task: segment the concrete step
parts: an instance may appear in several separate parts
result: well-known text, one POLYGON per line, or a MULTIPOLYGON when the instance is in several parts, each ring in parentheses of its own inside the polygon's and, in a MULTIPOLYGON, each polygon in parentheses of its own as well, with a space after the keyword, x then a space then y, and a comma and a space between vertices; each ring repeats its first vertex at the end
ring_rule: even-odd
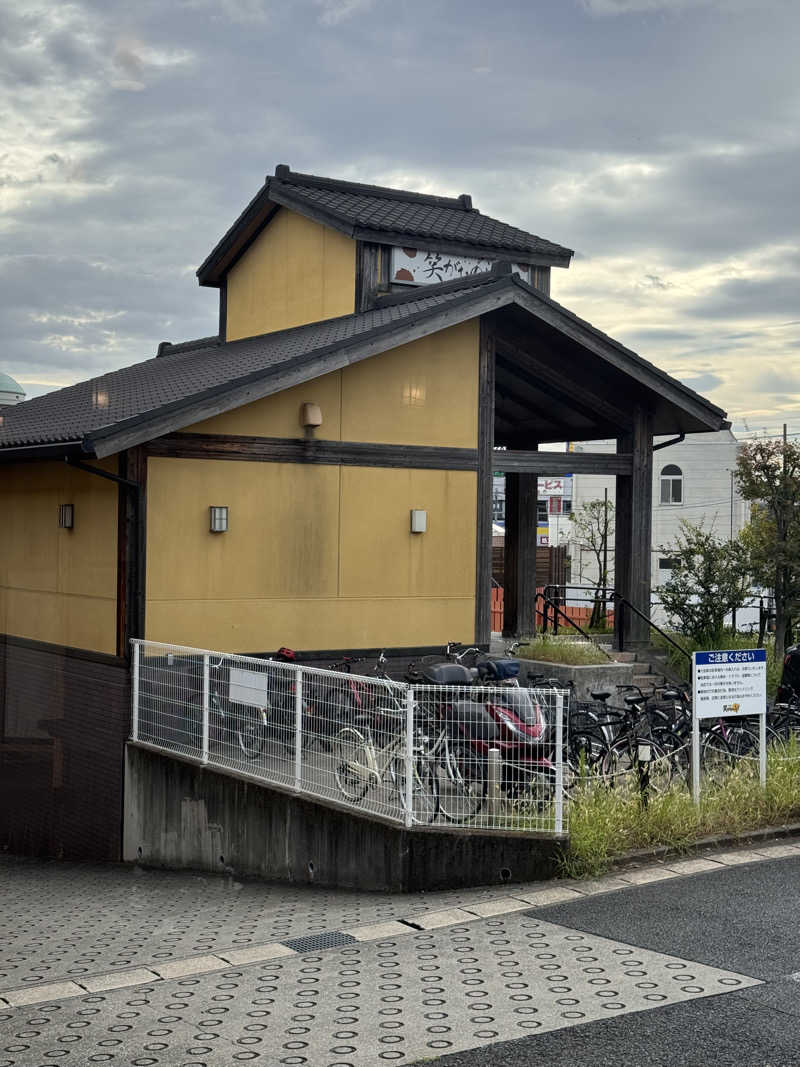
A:
POLYGON ((661 676, 657 675, 654 673, 638 673, 633 675, 632 684, 638 686, 643 689, 647 689, 652 688, 655 684, 659 684, 662 680, 661 676))

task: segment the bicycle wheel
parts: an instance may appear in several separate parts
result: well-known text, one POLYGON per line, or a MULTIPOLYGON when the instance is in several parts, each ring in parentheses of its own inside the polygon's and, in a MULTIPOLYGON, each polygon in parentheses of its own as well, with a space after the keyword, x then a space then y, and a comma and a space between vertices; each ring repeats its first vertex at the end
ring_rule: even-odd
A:
POLYGON ((673 765, 668 753, 649 737, 623 737, 610 746, 601 763, 600 770, 603 777, 610 786, 617 788, 623 781, 637 785, 638 756, 641 749, 649 750, 649 789, 655 793, 662 793, 669 787, 673 774, 673 765))
POLYGON ((684 739, 671 729, 659 727, 652 730, 652 736, 656 743, 664 751, 664 758, 671 763, 671 780, 681 781, 688 785, 690 779, 691 767, 690 742, 684 739))
MULTIPOLYGON (((433 822, 439 810, 439 783, 430 760, 418 756, 414 759, 411 788, 411 814, 413 822, 427 824, 433 822)), ((407 813, 406 762, 402 756, 395 756, 390 766, 391 777, 399 796, 401 807, 407 813)))
POLYGON ((468 745, 461 742, 446 743, 434 765, 438 781, 439 799, 439 808, 444 818, 451 822, 461 823, 474 817, 480 812, 485 800, 487 785, 485 774, 485 764, 468 745))
POLYGON ((602 762, 608 750, 608 745, 599 730, 585 728, 570 732, 566 748, 564 770, 564 788, 568 792, 593 779, 600 773, 602 762))
POLYGON ((337 734, 333 744, 334 756, 334 775, 337 786, 342 795, 351 802, 357 802, 363 799, 370 785, 371 771, 374 761, 371 742, 354 727, 344 727, 337 734))
POLYGON ((265 743, 264 726, 264 713, 258 708, 246 705, 242 705, 237 707, 234 713, 235 721, 235 734, 240 751, 247 759, 254 760, 261 754, 265 743))
POLYGON ((700 728, 700 765, 702 778, 711 783, 717 783, 721 781, 733 765, 735 761, 734 755, 728 742, 718 731, 700 728))

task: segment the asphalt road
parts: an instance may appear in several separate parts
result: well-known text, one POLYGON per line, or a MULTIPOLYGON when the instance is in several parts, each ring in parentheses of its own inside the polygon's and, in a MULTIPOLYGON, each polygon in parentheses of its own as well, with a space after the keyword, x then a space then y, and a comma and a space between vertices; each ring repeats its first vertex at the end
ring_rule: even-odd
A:
POLYGON ((603 1067, 658 1067, 662 1065, 776 1067, 798 1067, 800 1057, 800 858, 787 858, 644 886, 635 893, 612 893, 541 909, 541 919, 638 946, 748 975, 765 983, 748 989, 603 1020, 440 1058, 436 1067, 527 1067, 534 1064, 603 1067))

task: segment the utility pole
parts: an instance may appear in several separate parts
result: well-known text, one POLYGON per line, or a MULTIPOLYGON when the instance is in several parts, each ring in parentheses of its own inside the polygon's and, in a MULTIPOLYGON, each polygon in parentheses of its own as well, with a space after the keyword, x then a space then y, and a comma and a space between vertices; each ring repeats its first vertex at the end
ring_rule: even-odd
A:
POLYGON ((607 563, 608 541, 608 488, 604 487, 604 520, 603 543, 603 573, 602 577, 603 585, 603 598, 602 617, 605 623, 607 611, 607 563))
MULTIPOLYGON (((730 472, 730 541, 732 542, 734 538, 734 472, 732 469, 730 472)), ((732 630, 734 634, 737 632, 737 625, 736 610, 734 607, 731 614, 732 630)))

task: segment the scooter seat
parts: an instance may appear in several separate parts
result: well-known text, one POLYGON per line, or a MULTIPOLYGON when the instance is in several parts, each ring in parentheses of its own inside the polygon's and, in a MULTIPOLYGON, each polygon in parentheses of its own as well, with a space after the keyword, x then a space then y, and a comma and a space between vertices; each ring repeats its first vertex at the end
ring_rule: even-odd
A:
POLYGON ((470 685, 474 683, 474 676, 470 668, 456 663, 443 662, 434 664, 421 664, 419 670, 424 680, 436 685, 470 685))

